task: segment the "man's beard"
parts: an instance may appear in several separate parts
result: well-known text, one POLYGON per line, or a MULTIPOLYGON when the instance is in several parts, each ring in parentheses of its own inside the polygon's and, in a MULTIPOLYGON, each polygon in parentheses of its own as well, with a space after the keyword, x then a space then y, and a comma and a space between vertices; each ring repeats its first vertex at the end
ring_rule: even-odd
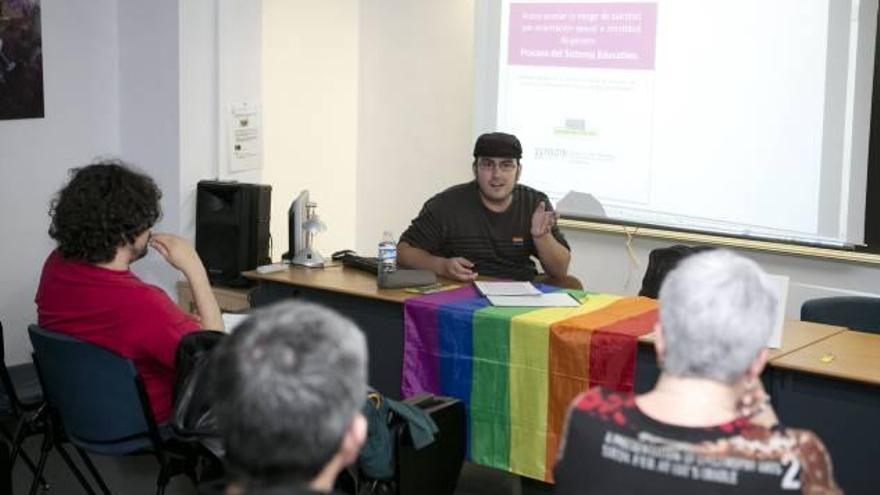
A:
POLYGON ((139 248, 132 243, 131 246, 132 255, 131 258, 130 263, 137 261, 145 257, 148 253, 152 234, 149 234, 143 248, 139 248))
POLYGON ((132 245, 132 254, 131 261, 132 263, 141 259, 145 257, 148 253, 149 248, 149 244, 147 242, 141 250, 132 245))

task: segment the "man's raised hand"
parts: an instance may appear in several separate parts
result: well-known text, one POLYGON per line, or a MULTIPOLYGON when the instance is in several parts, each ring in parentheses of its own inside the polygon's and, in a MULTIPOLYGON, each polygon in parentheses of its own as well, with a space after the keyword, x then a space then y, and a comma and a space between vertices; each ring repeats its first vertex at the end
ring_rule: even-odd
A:
POLYGON ((150 246, 160 253, 166 260, 170 264, 182 272, 187 273, 192 270, 203 270, 204 268, 200 259, 194 248, 186 239, 172 234, 162 233, 152 234, 150 242, 150 246))
POLYGON ((559 213, 547 209, 545 201, 538 202, 538 204, 532 216, 531 223, 531 234, 533 239, 539 238, 551 232, 552 228, 556 225, 556 222, 559 217, 559 213))

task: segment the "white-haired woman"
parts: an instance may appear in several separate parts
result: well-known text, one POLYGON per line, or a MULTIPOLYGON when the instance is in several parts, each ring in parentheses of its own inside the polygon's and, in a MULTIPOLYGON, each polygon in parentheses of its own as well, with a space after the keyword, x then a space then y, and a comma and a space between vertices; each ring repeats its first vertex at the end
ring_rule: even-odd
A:
POLYGON ((774 322, 778 302, 758 264, 726 250, 714 250, 690 256, 666 277, 660 292, 660 321, 656 329, 656 349, 662 372, 654 389, 643 395, 621 394, 597 388, 580 395, 571 407, 555 472, 556 494, 655 493, 698 494, 713 493, 841 493, 832 476, 831 461, 821 441, 811 432, 780 427, 763 391, 759 378, 767 359, 766 345, 774 322))

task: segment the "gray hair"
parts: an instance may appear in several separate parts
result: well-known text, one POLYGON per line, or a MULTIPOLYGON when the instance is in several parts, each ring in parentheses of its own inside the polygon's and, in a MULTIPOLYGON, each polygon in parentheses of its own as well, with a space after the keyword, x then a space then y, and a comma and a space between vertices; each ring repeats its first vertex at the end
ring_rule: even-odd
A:
POLYGON ((240 325, 211 355, 212 380, 217 418, 226 443, 227 455, 233 476, 254 484, 270 484, 287 480, 302 481, 312 480, 337 453, 355 415, 365 401, 367 352, 364 336, 354 323, 330 310, 314 304, 282 302, 257 311, 240 325))
POLYGON ((750 364, 766 345, 773 327, 778 301, 763 272, 755 262, 726 250, 713 250, 690 256, 682 261, 666 278, 660 290, 660 319, 666 344, 664 370, 675 376, 707 378, 729 384, 736 383, 747 371, 750 364))

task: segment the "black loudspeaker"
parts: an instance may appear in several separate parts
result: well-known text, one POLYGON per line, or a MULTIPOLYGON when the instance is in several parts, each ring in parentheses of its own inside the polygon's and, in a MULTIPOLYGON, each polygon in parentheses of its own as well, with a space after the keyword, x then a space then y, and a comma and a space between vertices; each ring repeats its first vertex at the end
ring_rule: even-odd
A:
POLYGON ((271 197, 271 186, 245 183, 217 181, 199 181, 197 188, 196 229, 196 250, 205 266, 211 283, 236 287, 252 285, 249 280, 241 276, 241 272, 254 269, 258 266, 270 263, 270 239, 269 228, 271 197))

